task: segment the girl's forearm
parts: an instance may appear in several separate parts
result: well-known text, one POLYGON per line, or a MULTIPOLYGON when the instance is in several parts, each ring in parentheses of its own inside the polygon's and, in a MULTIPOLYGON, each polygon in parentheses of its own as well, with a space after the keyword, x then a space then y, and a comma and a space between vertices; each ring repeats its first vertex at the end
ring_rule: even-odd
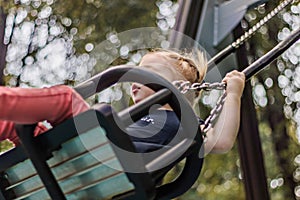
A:
POLYGON ((206 147, 208 152, 209 151, 215 153, 224 153, 230 150, 234 144, 239 129, 240 119, 240 114, 241 100, 239 96, 234 94, 228 93, 224 105, 219 117, 212 130, 208 132, 208 139, 206 147))

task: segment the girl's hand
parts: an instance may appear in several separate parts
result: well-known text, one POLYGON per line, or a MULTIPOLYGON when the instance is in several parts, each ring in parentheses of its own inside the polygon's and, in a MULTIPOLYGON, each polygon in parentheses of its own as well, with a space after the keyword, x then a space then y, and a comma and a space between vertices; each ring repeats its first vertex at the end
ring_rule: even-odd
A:
POLYGON ((238 70, 234 70, 226 74, 225 78, 222 80, 227 84, 226 89, 227 95, 236 95, 239 97, 241 97, 244 89, 245 83, 245 74, 242 72, 236 71, 238 70))

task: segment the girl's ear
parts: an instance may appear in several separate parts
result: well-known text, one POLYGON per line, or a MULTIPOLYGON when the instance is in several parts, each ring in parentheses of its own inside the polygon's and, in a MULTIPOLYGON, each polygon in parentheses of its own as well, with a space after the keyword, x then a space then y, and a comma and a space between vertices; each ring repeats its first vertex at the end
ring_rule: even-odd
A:
POLYGON ((198 70, 194 67, 190 65, 190 63, 182 59, 180 59, 179 63, 180 67, 179 65, 179 70, 184 77, 189 81, 192 83, 193 83, 197 82, 199 78, 199 74, 198 70))

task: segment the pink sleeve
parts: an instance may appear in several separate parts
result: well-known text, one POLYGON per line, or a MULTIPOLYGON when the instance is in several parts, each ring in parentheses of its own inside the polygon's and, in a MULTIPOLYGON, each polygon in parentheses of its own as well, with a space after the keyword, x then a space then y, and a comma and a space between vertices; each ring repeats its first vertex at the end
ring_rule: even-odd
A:
POLYGON ((30 88, 14 88, 0 87, 0 120, 2 120, 0 124, 0 139, 12 138, 16 137, 12 122, 22 124, 32 124, 46 120, 50 122, 54 126, 66 119, 76 115, 89 109, 88 105, 81 97, 81 96, 68 86, 61 85, 48 88, 34 89, 30 88))

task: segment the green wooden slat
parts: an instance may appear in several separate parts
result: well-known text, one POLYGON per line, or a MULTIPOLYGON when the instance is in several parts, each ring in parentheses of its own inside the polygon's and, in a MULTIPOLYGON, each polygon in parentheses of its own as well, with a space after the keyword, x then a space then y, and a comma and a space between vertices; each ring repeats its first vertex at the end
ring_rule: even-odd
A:
POLYGON ((73 193, 72 194, 67 196, 67 199, 70 200, 88 199, 90 200, 95 199, 99 200, 105 199, 109 199, 112 197, 125 192, 128 191, 132 190, 134 188, 133 185, 128 183, 127 175, 123 174, 119 174, 119 175, 112 177, 106 181, 100 183, 88 189, 73 193))
MULTIPOLYGON (((111 178, 107 181, 104 181, 100 183, 93 186, 93 187, 66 195, 67 200, 84 200, 88 199, 90 200, 95 199, 100 200, 107 199, 111 199, 112 197, 131 190, 134 188, 132 184, 129 183, 126 175, 124 174, 119 174, 111 178)), ((24 198, 16 198, 15 200, 23 199, 26 200, 41 200, 50 199, 50 197, 45 189, 44 189, 28 197, 24 198)))
MULTIPOLYGON (((48 163, 50 167, 56 164, 75 157, 80 154, 89 150, 87 148, 92 149, 108 141, 104 135, 105 133, 103 129, 99 127, 94 128, 89 131, 63 144, 62 147, 63 150, 53 152, 54 155, 55 156, 48 160, 48 163), (81 142, 84 141, 85 146, 81 142)), ((29 159, 12 167, 5 171, 9 178, 10 183, 13 184, 17 183, 19 181, 23 180, 36 174, 36 172, 30 160, 29 159)))
MULTIPOLYGON (((39 176, 35 176, 31 178, 26 180, 27 181, 23 183, 18 185, 19 186, 14 187, 13 190, 17 197, 24 196, 25 194, 25 197, 35 193, 44 189, 42 182, 39 176)), ((16 198, 19 199, 24 199, 24 197, 20 198, 16 198)))
POLYGON ((53 173, 58 180, 65 179, 63 178, 68 177, 77 172, 80 172, 92 166, 102 164, 100 163, 104 161, 110 159, 115 156, 111 149, 110 145, 106 144, 108 145, 101 146, 101 148, 96 149, 90 153, 90 152, 87 153, 82 155, 76 159, 71 162, 66 162, 58 166, 59 167, 52 168, 53 173), (101 160, 94 157, 96 155, 98 158, 100 154, 101 156, 101 160))
MULTIPOLYGON (((122 169, 122 168, 119 162, 115 157, 114 153, 105 135, 105 131, 100 127, 96 127, 77 137, 68 141, 62 145, 62 148, 57 151, 53 152, 53 157, 47 161, 52 171, 59 183, 64 193, 68 195, 68 199, 86 199, 91 197, 90 193, 94 195, 98 195, 97 199, 102 199, 111 196, 134 189, 133 185, 129 182, 127 176, 123 173, 116 169, 122 169), (116 181, 117 182, 111 181, 111 179, 116 181)), ((6 171, 9 177, 10 183, 15 184, 13 188, 18 197, 17 199, 48 199, 50 198, 39 177, 38 177, 30 160, 27 160, 11 168, 6 171)))
MULTIPOLYGON (((114 154, 111 150, 110 146, 107 144, 99 148, 95 149, 92 151, 85 154, 81 155, 75 159, 71 160, 69 160, 66 162, 52 168, 54 174, 57 179, 58 180, 59 180, 72 175, 73 174, 77 171, 78 172, 82 171, 90 166, 92 166, 100 162, 102 162, 113 157, 114 154), (101 154, 101 160, 96 159, 94 156, 95 155, 99 158, 101 154)), ((30 179, 34 179, 37 177, 29 177, 29 179, 26 175, 27 179, 23 179, 18 183, 20 184, 27 185, 33 189, 36 187, 41 187, 39 186, 43 183, 34 184, 28 180, 30 179)), ((13 182, 17 185, 16 181, 19 179, 14 178, 13 182)), ((29 175, 36 174, 34 170, 29 175)), ((24 175, 26 168, 22 171, 23 176, 24 175)), ((18 175, 18 172, 17 172, 12 175, 18 175)), ((60 151, 64 152, 64 148, 60 151)), ((31 164, 31 169, 33 169, 33 167, 31 164)))
POLYGON ((31 161, 31 160, 28 159, 12 167, 5 171, 9 180, 10 184, 14 184, 21 180, 23 180, 27 178, 35 175, 36 173, 36 171, 31 161))
MULTIPOLYGON (((61 165, 57 166, 54 168, 52 168, 52 171, 57 180, 60 181, 72 176, 77 176, 81 174, 82 173, 86 173, 96 167, 100 165, 102 165, 103 160, 111 159, 114 155, 110 146, 108 144, 106 145, 105 145, 100 148, 96 149, 92 152, 94 154, 87 153, 82 155, 77 159, 76 159, 71 162, 62 163, 61 165), (104 155, 101 157, 104 157, 100 161, 96 159, 93 155, 95 155, 95 154, 100 155, 104 155)), ((22 195, 28 192, 33 191, 39 188, 43 187, 43 185, 38 176, 35 176, 28 179, 15 187, 14 188, 15 193, 19 194, 17 195, 22 195)), ((60 150, 63 151, 64 149, 60 150)), ((120 166, 117 167, 120 168, 120 166)))
MULTIPOLYGON (((67 199, 88 199, 92 197, 99 199, 108 198, 117 194, 132 190, 134 188, 132 184, 128 181, 126 174, 117 171, 111 168, 106 165, 101 165, 95 169, 79 176, 76 176, 63 181, 63 182, 59 183, 61 187, 65 194, 67 194, 67 199), (117 181, 111 181, 115 179, 117 181)), ((36 200, 45 199, 49 198, 48 193, 47 195, 46 189, 32 195, 25 199, 32 200, 36 200)), ((108 165, 117 167, 120 163, 116 160, 112 160, 108 165)))
POLYGON ((105 131, 101 127, 97 127, 88 131, 83 134, 81 134, 77 137, 66 142, 66 143, 62 144, 63 151, 54 151, 53 153, 54 157, 51 158, 47 161, 50 167, 51 166, 55 165, 58 163, 62 162, 67 159, 74 157, 79 154, 81 154, 87 151, 95 148, 100 145, 104 144, 108 141, 105 135, 105 131))
MULTIPOLYGON (((61 187, 65 194, 69 194, 66 196, 71 199, 75 198, 74 195, 78 200, 78 194, 81 199, 85 199, 91 194, 96 195, 101 199, 103 197, 112 196, 134 189, 133 185, 128 181, 126 174, 120 172, 112 169, 119 166, 120 164, 118 160, 114 159, 107 162, 83 174, 65 180, 59 183, 61 187)), ((20 197, 17 199, 24 199, 24 198, 32 200, 48 199, 49 196, 45 189, 41 189, 43 190, 38 190, 34 193, 24 194, 23 196, 17 195, 20 197)))
POLYGON ((66 194, 76 190, 80 190, 80 189, 89 187, 89 185, 92 185, 98 183, 102 181, 106 181, 106 179, 115 175, 122 173, 110 167, 118 167, 119 163, 117 159, 115 159, 107 162, 88 171, 82 174, 76 176, 70 177, 72 178, 67 179, 60 184, 66 194))

